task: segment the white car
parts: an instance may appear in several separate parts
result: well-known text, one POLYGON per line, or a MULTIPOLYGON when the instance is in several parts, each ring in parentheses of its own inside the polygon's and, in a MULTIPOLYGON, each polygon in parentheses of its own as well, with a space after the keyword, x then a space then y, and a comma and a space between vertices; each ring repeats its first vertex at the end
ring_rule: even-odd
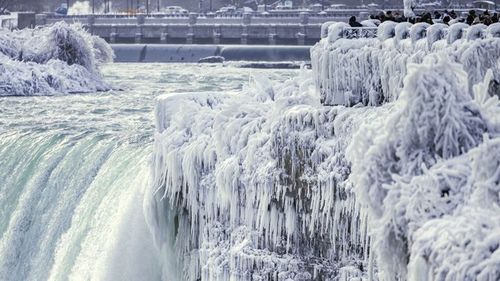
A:
POLYGON ((225 6, 227 7, 223 7, 216 11, 216 14, 220 15, 223 14, 230 14, 235 13, 236 9, 236 7, 234 6, 225 6))
POLYGON ((169 6, 163 9, 166 14, 175 15, 186 15, 190 13, 185 9, 179 6, 169 6))

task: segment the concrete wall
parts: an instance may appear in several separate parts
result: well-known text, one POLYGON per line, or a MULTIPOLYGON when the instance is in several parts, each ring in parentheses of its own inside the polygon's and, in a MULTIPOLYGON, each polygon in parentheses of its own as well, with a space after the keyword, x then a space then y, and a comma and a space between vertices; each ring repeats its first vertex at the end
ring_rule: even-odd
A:
POLYGON ((252 46, 234 45, 230 46, 220 45, 159 45, 137 44, 113 44, 112 47, 116 54, 115 62, 160 62, 164 63, 171 62, 186 62, 195 63, 204 58, 211 57, 222 57, 227 61, 248 61, 271 62, 294 61, 310 61, 310 48, 303 46, 252 46))
POLYGON ((322 18, 322 20, 316 20, 308 14, 302 13, 299 17, 291 18, 267 18, 253 17, 248 13, 239 18, 214 18, 198 17, 197 13, 192 13, 187 17, 152 18, 141 15, 134 17, 124 17, 116 18, 91 16, 81 17, 48 18, 39 16, 39 25, 49 24, 62 20, 71 23, 79 21, 93 34, 101 37, 111 43, 188 44, 241 44, 260 45, 264 44, 275 45, 312 45, 320 39, 321 24, 330 18, 322 18))

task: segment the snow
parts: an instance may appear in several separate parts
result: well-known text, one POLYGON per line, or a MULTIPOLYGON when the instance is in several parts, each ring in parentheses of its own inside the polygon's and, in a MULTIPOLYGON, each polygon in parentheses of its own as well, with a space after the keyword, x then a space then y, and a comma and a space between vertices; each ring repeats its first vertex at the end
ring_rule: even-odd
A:
POLYGON ((153 184, 159 211, 169 206, 177 220, 175 248, 186 280, 496 280, 500 278, 500 160, 500 102, 493 86, 498 79, 500 40, 480 27, 465 31, 462 26, 437 26, 382 23, 377 38, 344 39, 349 26, 337 23, 328 26, 329 34, 312 49, 312 72, 302 70, 300 76, 278 85, 270 83, 264 76, 255 75, 241 92, 216 93, 212 92, 188 93, 161 96, 156 103, 156 130, 152 164, 153 184), (468 38, 457 33, 476 34, 479 29, 482 35, 468 38))
POLYGON ((98 66, 103 63, 112 62, 114 54, 110 46, 102 39, 89 34, 77 25, 68 25, 62 21, 51 26, 32 30, 28 29, 17 31, 0 30, 0 37, 0 96, 13 95, 50 95, 81 92, 92 92, 109 90, 110 86, 104 82, 98 66))

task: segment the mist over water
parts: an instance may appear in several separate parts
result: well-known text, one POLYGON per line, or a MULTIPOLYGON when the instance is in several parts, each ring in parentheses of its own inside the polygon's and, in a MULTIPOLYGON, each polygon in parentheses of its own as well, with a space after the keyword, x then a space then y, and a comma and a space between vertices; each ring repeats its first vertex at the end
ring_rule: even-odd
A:
MULTIPOLYGON (((153 280, 168 279, 170 267, 176 255, 163 246, 156 245, 148 225, 153 215, 146 211, 151 193, 149 182, 154 123, 153 118, 154 98, 160 94, 177 92, 222 91, 236 91, 242 88, 252 74, 258 73, 276 81, 282 81, 295 75, 295 70, 260 70, 218 66, 177 64, 113 64, 103 68, 107 81, 124 90, 104 93, 46 97, 0 97, 0 280, 153 280)), ((167 213, 165 223, 169 223, 167 213)))

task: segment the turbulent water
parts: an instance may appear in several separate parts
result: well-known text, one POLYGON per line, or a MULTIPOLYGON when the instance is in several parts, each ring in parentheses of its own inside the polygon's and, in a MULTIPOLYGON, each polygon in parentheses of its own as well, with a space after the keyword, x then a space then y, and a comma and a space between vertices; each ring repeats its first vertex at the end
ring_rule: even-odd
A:
POLYGON ((164 255, 170 255, 156 248, 143 210, 144 196, 149 192, 150 162, 154 127, 153 116, 154 98, 160 94, 177 92, 228 91, 240 89, 254 72, 263 74, 274 81, 282 81, 296 74, 293 70, 264 70, 242 69, 230 67, 189 65, 115 64, 103 68, 107 81, 124 90, 102 93, 48 97, 0 97, 0 280, 158 280, 168 278, 164 255))

